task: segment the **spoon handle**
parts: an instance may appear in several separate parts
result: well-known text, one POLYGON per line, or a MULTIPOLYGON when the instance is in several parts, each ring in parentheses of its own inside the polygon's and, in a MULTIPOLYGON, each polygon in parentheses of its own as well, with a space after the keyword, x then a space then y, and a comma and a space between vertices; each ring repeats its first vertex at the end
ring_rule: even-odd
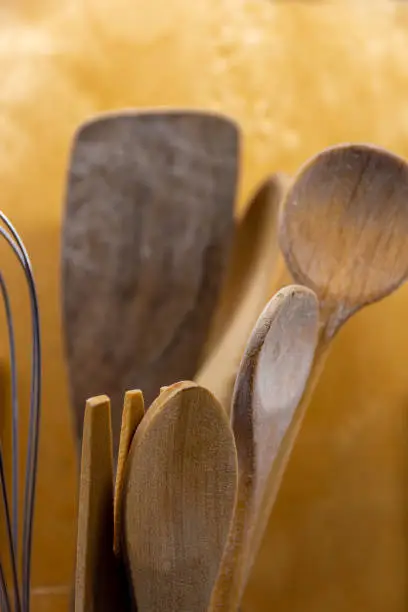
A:
MULTIPOLYGON (((284 471, 303 421, 307 409, 324 367, 329 352, 331 339, 327 332, 328 325, 330 320, 330 312, 324 313, 320 312, 320 322, 317 343, 311 368, 304 390, 289 428, 286 433, 265 486, 266 493, 255 524, 249 548, 249 557, 246 564, 248 568, 253 567, 255 559, 260 547, 275 499, 279 490, 284 471)), ((293 281, 282 259, 279 263, 274 283, 274 288, 290 285, 293 281)))
POLYGON ((291 425, 287 431, 267 480, 265 487, 266 494, 264 499, 256 521, 254 525, 254 529, 249 548, 249 557, 247 560, 247 567, 252 568, 263 538, 271 512, 274 503, 281 485, 283 475, 304 418, 305 413, 324 367, 328 353, 329 343, 320 341, 317 345, 313 362, 308 380, 292 421, 291 425))

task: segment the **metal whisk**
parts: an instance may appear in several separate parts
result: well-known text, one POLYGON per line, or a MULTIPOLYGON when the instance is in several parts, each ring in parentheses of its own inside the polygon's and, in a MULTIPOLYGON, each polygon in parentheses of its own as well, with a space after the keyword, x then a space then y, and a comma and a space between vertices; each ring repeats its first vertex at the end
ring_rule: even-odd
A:
POLYGON ((31 379, 29 414, 29 425, 25 480, 22 535, 21 568, 18 564, 19 553, 18 486, 18 478, 19 446, 18 441, 19 407, 17 385, 17 366, 14 327, 10 301, 6 284, 0 271, 0 289, 5 307, 11 368, 11 391, 12 425, 11 431, 12 457, 11 504, 7 486, 3 453, 0 439, 0 493, 3 509, 2 518, 5 522, 11 569, 11 585, 8 586, 4 568, 5 566, 0 559, 0 611, 5 612, 30 612, 30 584, 33 516, 34 512, 39 434, 41 386, 41 354, 39 314, 37 293, 30 260, 21 238, 7 217, 0 210, 0 219, 3 225, 0 229, 0 233, 13 251, 23 269, 29 292, 32 332, 31 379))

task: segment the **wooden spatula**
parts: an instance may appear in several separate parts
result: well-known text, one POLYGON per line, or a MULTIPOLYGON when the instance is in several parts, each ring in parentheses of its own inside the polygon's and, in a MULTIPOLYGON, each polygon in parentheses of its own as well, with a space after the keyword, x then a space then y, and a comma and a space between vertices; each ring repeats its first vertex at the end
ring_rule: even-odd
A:
POLYGON ((251 331, 270 296, 271 275, 276 263, 278 252, 277 230, 279 206, 284 194, 287 178, 282 175, 273 175, 262 184, 255 193, 244 218, 237 227, 234 237, 231 260, 219 307, 214 322, 211 335, 217 340, 208 339, 207 358, 194 380, 210 389, 228 412, 230 411, 232 391, 244 348, 251 331))
POLYGON ((125 612, 129 611, 128 591, 121 568, 113 553, 113 480, 112 443, 109 400, 105 395, 89 399, 86 404, 84 423, 84 433, 82 450, 78 526, 75 601, 75 612, 125 612))
POLYGON ((142 392, 140 390, 126 391, 122 416, 122 421, 116 474, 114 498, 114 551, 117 556, 120 552, 121 534, 121 507, 126 461, 135 432, 144 415, 144 401, 142 392))
POLYGON ((312 365, 318 334, 318 311, 317 298, 311 290, 298 286, 289 286, 277 293, 264 310, 252 333, 243 356, 234 391, 232 416, 239 463, 239 479, 238 498, 233 525, 219 578, 212 597, 211 610, 235 611, 239 606, 250 568, 264 531, 291 448, 294 435, 291 429, 296 409, 301 399, 312 365))
POLYGON ((221 115, 183 110, 113 114, 99 117, 81 127, 75 137, 71 158, 62 243, 64 324, 72 399, 78 442, 81 438, 85 399, 102 391, 112 400, 114 449, 118 446, 121 418, 122 397, 126 389, 141 388, 148 405, 158 393, 160 386, 194 376, 218 296, 230 245, 238 163, 238 130, 235 124, 221 115))
POLYGON ((237 479, 237 457, 232 431, 225 412, 217 401, 207 390, 192 383, 182 383, 165 389, 149 409, 136 431, 127 463, 123 503, 123 546, 135 595, 138 612, 156 612, 206 612, 229 531, 236 497, 237 479))

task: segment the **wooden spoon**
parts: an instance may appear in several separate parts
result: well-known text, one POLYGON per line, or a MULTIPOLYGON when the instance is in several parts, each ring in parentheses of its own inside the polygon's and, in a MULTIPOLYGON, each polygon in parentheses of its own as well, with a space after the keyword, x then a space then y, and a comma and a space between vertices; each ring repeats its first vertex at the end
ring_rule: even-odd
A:
POLYGON ((113 477, 112 444, 109 397, 99 396, 87 401, 85 411, 81 466, 77 547, 75 603, 75 612, 123 612, 128 610, 127 591, 124 580, 124 576, 113 552, 113 477))
POLYGON ((358 310, 388 295, 407 279, 408 265, 405 255, 408 233, 408 164, 402 159, 384 150, 369 145, 340 145, 326 150, 312 159, 302 168, 286 195, 280 225, 280 244, 289 270, 294 280, 316 291, 320 308, 320 330, 313 374, 310 380, 308 398, 315 385, 331 340, 347 319, 358 310))
POLYGON ((303 393, 311 368, 318 335, 318 307, 316 295, 305 287, 291 286, 283 289, 274 296, 261 315, 251 335, 242 360, 234 391, 232 416, 239 463, 239 479, 238 498, 233 526, 219 576, 211 601, 211 610, 235 611, 239 606, 248 576, 270 514, 292 446, 293 433, 293 418, 303 393))
POLYGON ((218 296, 230 246, 238 162, 238 129, 234 123, 220 114, 180 111, 107 114, 82 126, 75 137, 69 174, 62 247, 64 324, 72 399, 78 442, 82 436, 84 399, 102 391, 110 396, 113 408, 113 433, 115 452, 119 441, 123 393, 130 388, 142 388, 148 405, 158 393, 160 386, 194 376, 218 296))
POLYGON ((305 392, 295 415, 293 431, 299 427, 323 366, 332 339, 347 319, 361 308, 386 296, 403 283, 407 276, 407 264, 405 258, 406 239, 408 234, 408 166, 404 160, 384 150, 369 145, 341 145, 326 150, 309 161, 299 172, 287 194, 283 204, 280 228, 280 242, 288 270, 295 281, 306 285, 315 291, 319 300, 320 314, 320 326, 318 343, 311 375, 305 392))
POLYGON ((277 226, 279 207, 286 186, 286 177, 279 175, 273 175, 260 186, 254 195, 243 220, 238 226, 234 237, 231 262, 221 300, 213 326, 212 335, 218 338, 216 342, 209 340, 211 347, 207 358, 195 379, 201 385, 210 389, 228 412, 230 411, 231 397, 236 375, 248 337, 267 300, 270 296, 270 284, 271 272, 274 268, 278 253, 277 226))
POLYGON ((123 546, 129 570, 130 581, 133 586, 138 612, 154 612, 206 611, 229 531, 236 497, 237 481, 237 459, 233 434, 226 415, 220 404, 207 390, 192 383, 182 383, 165 389, 149 409, 136 431, 127 463, 123 504, 123 546))

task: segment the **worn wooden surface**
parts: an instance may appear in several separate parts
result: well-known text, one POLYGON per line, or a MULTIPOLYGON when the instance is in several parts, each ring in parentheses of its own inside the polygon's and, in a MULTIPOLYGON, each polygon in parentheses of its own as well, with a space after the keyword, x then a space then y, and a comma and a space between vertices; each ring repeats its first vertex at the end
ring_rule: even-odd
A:
MULTIPOLYGON (((318 383, 288 465, 244 599, 244 609, 268 612, 274 605, 286 612, 325 612, 328 608, 336 612, 359 611, 362 606, 380 612, 388 610, 403 612, 406 607, 406 585, 407 565, 405 552, 408 535, 406 529, 406 492, 403 485, 406 471, 405 425, 408 407, 405 374, 398 364, 397 355, 403 355, 408 338, 408 329, 399 325, 403 310, 408 303, 408 290, 404 287, 386 300, 371 306, 352 317, 334 339, 321 377, 318 383)), ((281 260, 280 283, 290 283, 290 277, 281 260)))
POLYGON ((271 273, 275 268, 279 252, 277 231, 279 208, 285 189, 285 177, 273 175, 261 184, 254 194, 244 216, 237 225, 234 236, 231 256, 221 296, 206 345, 203 363, 197 374, 196 379, 199 384, 209 387, 228 413, 230 412, 230 401, 236 375, 248 337, 270 295, 270 283, 271 273))
POLYGON ((230 250, 239 163, 239 132, 235 123, 218 114, 178 110, 140 113, 109 114, 81 126, 74 141, 69 174, 63 230, 62 251, 64 323, 72 400, 78 441, 81 437, 85 400, 103 391, 111 398, 114 450, 116 456, 119 441, 123 395, 127 389, 141 388, 149 406, 163 385, 194 377, 217 302, 230 250))
MULTIPOLYGON (((0 10, 0 68, 3 78, 0 99, 0 148, 1 207, 19 229, 31 254, 38 283, 44 339, 44 402, 33 560, 34 612, 66 612, 69 596, 50 593, 72 584, 75 553, 77 471, 61 338, 59 263, 63 183, 70 139, 78 124, 96 112, 134 106, 171 105, 209 108, 232 114, 242 125, 244 133, 242 188, 237 210, 238 215, 259 181, 275 170, 294 172, 309 157, 328 145, 346 141, 371 142, 408 157, 408 122, 406 116, 408 7, 402 2, 378 1, 367 9, 357 2, 324 5, 266 0, 211 0, 139 1, 137 11, 133 0, 84 2, 65 0, 4 0, 0 10)), ((406 612, 407 545, 406 430, 408 387, 406 372, 408 292, 406 286, 385 301, 366 309, 347 323, 334 342, 287 471, 261 555, 247 595, 248 609, 269 612, 273 605, 284 612, 360 612, 365 609, 381 612, 406 612)), ((2 254, 1 264, 13 294, 18 336, 21 397, 27 402, 29 383, 29 315, 24 284, 14 259, 2 254)), ((0 341, 1 359, 6 358, 6 344, 0 341)))
POLYGON ((240 608, 241 600, 255 555, 254 547, 258 547, 280 484, 298 428, 295 417, 312 365, 318 334, 318 302, 315 294, 307 288, 292 285, 281 290, 270 300, 256 323, 246 346, 238 373, 232 401, 232 421, 239 462, 239 479, 237 501, 232 528, 211 603, 211 610, 236 610, 240 608))
POLYGON ((306 163, 295 176, 284 200, 279 231, 280 243, 288 268, 295 281, 304 284, 314 290, 319 298, 321 315, 321 342, 328 342, 349 317, 363 307, 387 296, 404 282, 408 275, 408 164, 406 160, 380 148, 367 145, 353 145, 341 144, 319 153, 306 163))
POLYGON ((120 555, 121 541, 121 532, 122 528, 121 513, 123 494, 124 478, 127 458, 134 435, 144 415, 144 401, 142 392, 139 390, 125 392, 123 408, 116 473, 114 493, 114 538, 113 547, 116 555, 120 555))
POLYGON ((169 612, 189 611, 206 612, 230 529, 236 497, 238 478, 237 454, 232 429, 224 409, 209 391, 192 383, 184 382, 166 388, 150 407, 135 434, 128 457, 123 490, 123 534, 122 545, 137 607, 142 612, 156 611, 169 612))
POLYGON ((87 400, 84 419, 84 432, 82 448, 79 499, 75 591, 75 612, 125 612, 129 611, 126 585, 122 568, 113 552, 114 532, 113 458, 110 400, 103 395, 87 400))

